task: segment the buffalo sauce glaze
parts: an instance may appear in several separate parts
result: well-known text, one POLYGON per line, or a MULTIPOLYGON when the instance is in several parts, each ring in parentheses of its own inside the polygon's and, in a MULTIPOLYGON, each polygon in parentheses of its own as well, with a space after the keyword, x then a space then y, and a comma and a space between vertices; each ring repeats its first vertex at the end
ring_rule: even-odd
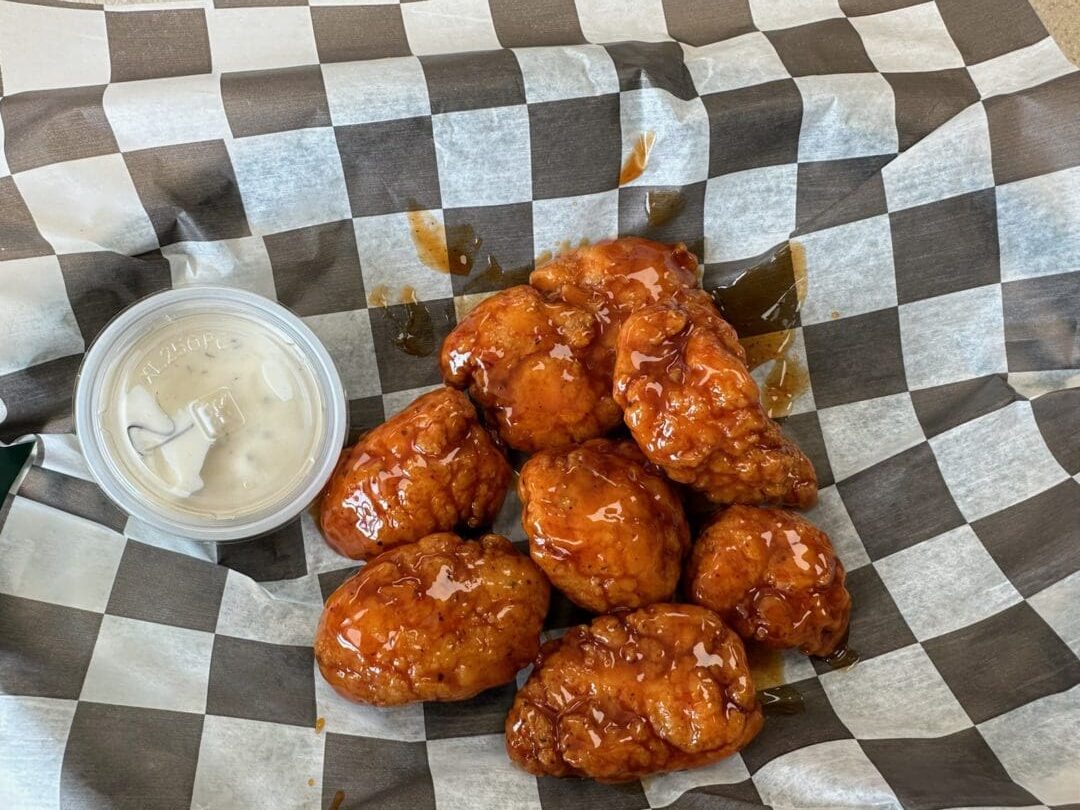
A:
POLYGON ((535 454, 524 464, 519 481, 523 525, 530 542, 530 555, 556 586, 575 603, 598 614, 619 608, 635 608, 674 596, 684 555, 689 549, 691 535, 677 494, 655 469, 650 467, 632 442, 597 439, 575 446, 535 454))
POLYGON ((600 330, 601 342, 609 353, 613 353, 619 327, 629 314, 651 304, 667 300, 700 286, 700 274, 696 257, 683 244, 669 245, 637 237, 626 237, 621 239, 599 243, 558 255, 532 273, 529 280, 534 287, 546 295, 592 313, 596 319, 600 330))
POLYGON ((557 301, 548 301, 531 286, 520 285, 502 291, 482 301, 457 326, 443 344, 441 359, 443 376, 452 386, 467 387, 506 443, 516 449, 529 451, 581 441, 606 433, 619 423, 621 415, 611 399, 607 354, 598 343, 596 323, 589 313, 557 301))
POLYGON ((844 584, 845 572, 826 535, 802 517, 786 510, 739 506, 731 506, 704 529, 695 546, 687 570, 686 589, 692 601, 719 612, 741 636, 765 646, 777 648, 797 647, 809 655, 829 656, 846 640, 851 602, 844 584))
POLYGON ((400 413, 367 433, 357 444, 343 455, 320 500, 320 524, 327 542, 339 552, 355 559, 367 559, 390 547, 412 541, 432 532, 448 531, 460 526, 476 529, 489 524, 500 508, 510 479, 510 465, 478 420, 474 407, 461 392, 442 387, 420 397, 400 413))
POLYGON ((632 612, 604 616, 571 629, 563 638, 546 644, 531 675, 517 695, 506 722, 507 745, 511 758, 534 775, 587 776, 606 781, 622 781, 646 774, 699 766, 721 759, 744 746, 760 730, 762 719, 742 643, 712 612, 694 606, 660 603, 632 612))
POLYGON ((816 500, 816 476, 811 462, 782 433, 761 407, 758 388, 744 363, 745 353, 730 325, 717 315, 706 294, 689 290, 675 302, 646 308, 629 316, 619 334, 613 390, 615 400, 625 408, 624 420, 646 457, 675 481, 689 485, 715 503, 781 503, 807 508, 816 500))
POLYGON ((315 655, 322 674, 337 691, 352 700, 386 706, 422 700, 461 700, 513 679, 517 671, 534 659, 539 647, 539 635, 549 602, 549 586, 538 568, 501 536, 487 534, 474 543, 443 532, 381 554, 335 591, 327 601, 315 638, 315 655))

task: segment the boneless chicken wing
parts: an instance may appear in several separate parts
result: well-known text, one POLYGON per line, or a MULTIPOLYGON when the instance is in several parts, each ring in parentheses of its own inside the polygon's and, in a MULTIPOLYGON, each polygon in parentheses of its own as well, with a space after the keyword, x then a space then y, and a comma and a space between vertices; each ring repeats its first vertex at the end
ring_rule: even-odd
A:
POLYGON ((692 292, 672 301, 642 309, 627 318, 619 333, 614 381, 614 398, 625 409, 624 420, 647 458, 672 479, 698 490, 714 503, 775 503, 805 508, 815 503, 817 491, 816 477, 812 464, 768 416, 761 405, 758 388, 748 370, 734 330, 722 319, 704 293, 692 292))
POLYGON ((515 699, 506 722, 507 749, 512 760, 535 775, 586 776, 608 781, 626 780, 654 773, 706 765, 740 750, 761 730, 762 718, 741 640, 712 612, 696 606, 660 603, 632 612, 599 617, 589 625, 578 626, 544 646, 532 674, 515 699))
POLYGON ((441 388, 421 396, 401 412, 367 434, 343 456, 320 500, 320 524, 327 542, 340 553, 355 559, 368 559, 396 545, 413 541, 431 533, 463 527, 476 528, 490 524, 502 504, 512 471, 503 454, 481 424, 469 399, 457 390, 441 388))
POLYGON ((689 529, 677 494, 657 470, 647 463, 633 442, 596 439, 577 446, 545 451, 532 456, 521 470, 518 490, 523 505, 522 522, 530 543, 530 554, 555 586, 581 607, 600 613, 619 608, 634 608, 671 598, 677 585, 683 559, 690 545, 689 529))
POLYGON ((622 413, 611 397, 610 365, 597 341, 599 332, 594 317, 586 311, 564 303, 545 300, 534 288, 524 285, 513 287, 485 299, 460 322, 443 343, 441 361, 444 380, 458 388, 468 388, 508 445, 526 452, 569 444, 601 435, 619 424, 622 413))
POLYGON ((686 590, 692 601, 716 611, 743 637, 773 648, 798 648, 809 655, 828 656, 845 640, 852 601, 845 587, 845 573, 826 534, 799 515, 786 510, 733 506, 719 515, 699 536, 687 567, 686 590))
POLYGON ((465 541, 450 532, 428 536, 380 555, 335 591, 325 605, 313 648, 322 675, 341 695, 356 701, 386 706, 418 701, 448 701, 466 699, 484 690, 511 681, 518 670, 535 658, 539 648, 539 635, 549 602, 549 585, 535 565, 500 535, 486 535, 478 541, 465 541))
POLYGON ((481 302, 445 340, 441 360, 444 379, 451 385, 467 389, 491 417, 508 446, 527 451, 557 447, 601 436, 619 424, 621 412, 610 396, 616 337, 623 319, 633 311, 699 285, 697 259, 682 245, 671 246, 634 237, 604 242, 560 255, 531 273, 529 286, 512 287, 481 302))
POLYGON ((697 258, 683 244, 669 245, 638 237, 623 237, 563 253, 537 268, 530 276, 530 284, 550 298, 560 300, 593 313, 599 322, 604 345, 609 348, 613 358, 615 341, 619 327, 626 316, 649 305, 668 300, 682 291, 700 287, 697 258))

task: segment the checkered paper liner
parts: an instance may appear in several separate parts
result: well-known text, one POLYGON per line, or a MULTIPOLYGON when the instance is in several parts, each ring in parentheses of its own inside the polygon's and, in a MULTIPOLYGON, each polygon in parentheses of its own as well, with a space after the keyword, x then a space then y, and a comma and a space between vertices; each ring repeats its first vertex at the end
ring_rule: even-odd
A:
MULTIPOLYGON (((415 808, 1056 807, 1080 802, 1080 130, 1080 78, 1022 0, 550 0, 424 0, 417 2, 222 0, 111 8, 0 1, 0 442, 38 434, 35 462, 0 512, 0 808, 415 808), (403 354, 394 343, 403 308, 370 306, 378 290, 413 286, 441 340, 468 306, 503 282, 486 271, 489 257, 506 270, 528 268, 541 251, 625 233, 687 243, 703 259, 707 286, 726 285, 791 236, 805 247, 808 288, 791 351, 811 381, 782 424, 816 463, 822 495, 811 517, 833 536, 855 602, 851 639, 864 660, 850 671, 831 671, 795 654, 785 655, 782 680, 799 688, 807 711, 774 718, 742 753, 709 767, 616 786, 532 777, 509 764, 500 734, 514 684, 463 702, 381 710, 345 703, 315 673, 310 643, 323 599, 357 567, 328 549, 307 514, 268 537, 216 549, 162 534, 122 513, 92 484, 71 431, 71 389, 82 352, 110 317, 143 294, 191 283, 223 282, 274 297, 301 315, 332 352, 348 390, 354 436, 439 382, 435 359, 403 354), (475 252, 471 277, 435 273, 417 258, 407 213, 418 208, 475 252), (664 225, 650 226, 644 204, 652 191, 679 191, 682 209, 664 225), (620 167, 645 132, 656 137, 644 174, 619 187, 620 167)), ((520 543, 519 504, 511 493, 495 528, 520 543)), ((549 630, 582 620, 582 613, 557 600, 549 630)))

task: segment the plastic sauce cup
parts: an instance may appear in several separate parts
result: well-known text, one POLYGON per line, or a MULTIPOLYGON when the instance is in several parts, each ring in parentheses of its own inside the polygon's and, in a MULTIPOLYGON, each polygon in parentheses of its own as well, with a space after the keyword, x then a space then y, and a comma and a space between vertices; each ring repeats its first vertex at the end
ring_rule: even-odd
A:
POLYGON ((193 286, 151 295, 121 312, 98 336, 84 356, 75 389, 75 428, 89 469, 106 495, 131 515, 166 532, 198 540, 227 541, 257 536, 285 524, 313 501, 337 463, 348 425, 345 393, 333 361, 314 333, 289 310, 259 295, 227 287, 193 286))

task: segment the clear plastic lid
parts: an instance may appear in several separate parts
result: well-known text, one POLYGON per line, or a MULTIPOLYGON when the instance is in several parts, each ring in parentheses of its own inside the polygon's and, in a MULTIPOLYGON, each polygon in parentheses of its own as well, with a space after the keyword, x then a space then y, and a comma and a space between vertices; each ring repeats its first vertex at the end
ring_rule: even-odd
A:
POLYGON ((126 511, 162 529, 197 539, 225 541, 261 534, 286 522, 312 501, 334 467, 344 439, 347 419, 344 392, 333 362, 314 334, 289 311, 259 296, 230 288, 201 286, 160 293, 143 300, 121 313, 98 337, 86 355, 77 384, 75 402, 76 430, 89 466, 104 491, 126 511))

